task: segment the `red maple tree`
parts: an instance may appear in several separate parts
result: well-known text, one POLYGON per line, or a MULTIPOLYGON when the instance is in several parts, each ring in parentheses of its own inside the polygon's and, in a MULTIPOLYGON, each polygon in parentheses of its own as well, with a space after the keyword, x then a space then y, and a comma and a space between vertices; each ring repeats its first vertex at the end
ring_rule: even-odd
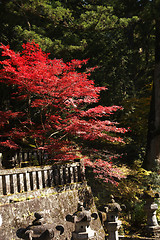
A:
MULTIPOLYGON (((118 106, 107 107, 98 105, 100 91, 105 90, 105 87, 96 87, 93 80, 90 80, 91 69, 82 70, 82 66, 86 64, 87 60, 80 61, 75 59, 65 64, 62 59, 49 59, 49 54, 44 53, 40 48, 38 44, 33 42, 22 45, 23 51, 16 53, 7 46, 1 45, 2 53, 4 60, 0 62, 2 66, 0 73, 0 82, 10 85, 14 88, 14 93, 11 97, 23 103, 25 107, 21 111, 17 110, 0 111, 1 146, 7 147, 15 149, 19 147, 19 143, 24 141, 38 149, 42 149, 52 153, 54 160, 61 160, 65 161, 72 160, 80 156, 81 150, 77 143, 79 139, 90 141, 101 139, 112 142, 122 142, 123 138, 115 136, 115 133, 126 133, 126 129, 117 127, 117 123, 108 120, 109 116, 122 107, 118 106)), ((108 175, 117 177, 119 176, 110 163, 99 160, 93 163, 90 159, 85 157, 86 164, 90 165, 98 175, 108 181, 108 175)))

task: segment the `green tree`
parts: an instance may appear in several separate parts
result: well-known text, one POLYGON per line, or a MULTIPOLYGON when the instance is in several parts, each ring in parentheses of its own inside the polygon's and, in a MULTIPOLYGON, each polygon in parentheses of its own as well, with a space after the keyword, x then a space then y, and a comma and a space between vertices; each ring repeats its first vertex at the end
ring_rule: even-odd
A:
POLYGON ((158 10, 160 6, 160 1, 156 0, 158 1, 152 1, 150 4, 151 13, 150 18, 150 26, 151 24, 153 30, 152 33, 154 37, 154 45, 155 65, 153 81, 153 84, 152 95, 150 112, 149 123, 147 147, 147 152, 145 165, 147 169, 151 169, 155 170, 156 168, 160 166, 160 106, 160 55, 160 19, 158 10))
MULTIPOLYGON (((80 59, 89 59, 88 64, 88 68, 97 65, 98 67, 94 74, 92 75, 97 86, 107 86, 109 90, 107 94, 102 92, 101 97, 101 104, 105 106, 113 104, 122 104, 128 108, 124 111, 126 117, 122 119, 123 124, 127 126, 131 119, 136 122, 136 109, 145 106, 145 98, 148 99, 150 95, 150 84, 152 80, 152 75, 154 59, 153 58, 154 54, 153 50, 154 36, 150 35, 153 26, 150 22, 148 15, 150 5, 150 1, 146 0, 141 1, 133 0, 127 1, 121 0, 106 1, 90 0, 86 1, 82 0, 78 1, 72 0, 59 1, 43 0, 1 0, 1 17, 0 19, 2 28, 0 36, 0 41, 5 44, 9 44, 15 51, 19 50, 23 42, 34 39, 45 52, 51 52, 51 57, 63 58, 65 62, 75 58, 80 59)), ((141 124, 144 137, 137 138, 138 129, 135 127, 128 137, 131 138, 132 146, 137 146, 135 156, 141 148, 145 146, 146 142, 146 126, 141 124)), ((145 117, 148 113, 146 109, 145 117)), ((133 124, 131 127, 137 126, 133 124)), ((145 121, 142 119, 141 123, 145 121)))
MULTIPOLYGON (((160 0, 131 0, 129 1, 121 1, 121 3, 114 8, 117 14, 118 15, 123 13, 123 17, 137 15, 139 19, 138 24, 135 25, 134 32, 134 38, 138 44, 142 56, 141 67, 138 69, 141 70, 139 76, 138 76, 140 84, 147 87, 152 90, 152 94, 150 108, 150 112, 148 122, 148 133, 146 149, 146 157, 144 161, 144 166, 149 170, 155 170, 155 168, 160 162, 160 112, 159 108, 160 102, 160 78, 159 80, 160 72, 160 19, 159 14, 160 0), (153 88, 149 87, 152 83, 152 87, 153 88)), ((139 88, 143 90, 142 96, 149 96, 150 92, 144 90, 144 88, 139 88)), ((120 1, 114 1, 114 3, 118 3, 120 1)), ((139 84, 136 86, 140 86, 139 84)))

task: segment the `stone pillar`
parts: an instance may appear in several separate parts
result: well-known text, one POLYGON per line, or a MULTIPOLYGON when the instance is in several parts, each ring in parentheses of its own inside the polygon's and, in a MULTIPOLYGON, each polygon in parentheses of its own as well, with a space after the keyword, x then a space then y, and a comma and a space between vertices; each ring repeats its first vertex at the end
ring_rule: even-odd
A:
POLYGON ((7 150, 3 152, 2 166, 7 169, 14 168, 15 166, 15 160, 14 155, 15 157, 15 151, 13 150, 7 150))
POLYGON ((0 214, 0 228, 2 224, 2 218, 0 214))
POLYGON ((118 215, 121 210, 122 210, 119 204, 115 202, 114 198, 115 197, 111 196, 111 201, 108 205, 107 203, 107 207, 105 207, 106 212, 107 216, 107 221, 106 225, 108 232, 108 240, 119 240, 118 231, 121 225, 121 221, 119 220, 118 219, 118 215))
POLYGON ((144 192, 143 197, 146 202, 144 206, 144 209, 146 213, 147 217, 147 224, 146 229, 148 237, 149 236, 156 236, 160 237, 160 225, 159 227, 156 215, 156 212, 158 208, 158 206, 155 202, 155 199, 160 197, 160 194, 153 191, 150 186, 149 186, 147 191, 144 192))
POLYGON ((3 156, 1 152, 0 153, 0 169, 2 169, 2 158, 3 156))
POLYGON ((77 212, 76 212, 72 215, 68 215, 66 216, 66 220, 75 224, 75 230, 72 234, 72 239, 75 240, 96 240, 96 233, 95 231, 91 229, 90 225, 91 221, 92 218, 97 219, 98 215, 96 213, 92 213, 92 215, 90 210, 86 210, 83 206, 83 203, 80 202, 78 208, 77 212))

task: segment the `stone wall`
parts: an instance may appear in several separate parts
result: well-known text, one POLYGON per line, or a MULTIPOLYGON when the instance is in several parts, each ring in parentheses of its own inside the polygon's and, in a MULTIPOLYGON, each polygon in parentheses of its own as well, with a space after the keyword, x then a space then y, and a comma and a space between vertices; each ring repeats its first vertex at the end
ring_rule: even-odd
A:
MULTIPOLYGON (((78 202, 80 201, 85 202, 87 206, 93 213, 97 212, 93 199, 90 187, 88 187, 85 181, 84 170, 83 164, 79 160, 78 162, 62 164, 57 164, 53 166, 37 167, 31 167, 6 170, 0 170, 0 215, 2 218, 2 226, 0 226, 0 240, 18 240, 17 231, 22 228, 26 228, 35 219, 34 215, 35 211, 43 216, 45 223, 52 224, 55 235, 55 239, 60 240, 70 240, 75 227, 73 223, 66 221, 66 217, 69 213, 71 215, 77 211, 78 202), (56 228, 57 225, 62 225, 64 228, 64 233, 60 236, 56 228)), ((99 218, 91 221, 91 228, 96 231, 97 235, 96 240, 107 240, 99 218)), ((159 240, 159 238, 151 238, 135 236, 119 236, 119 240, 159 240)))
MULTIPOLYGON (((53 166, 37 167, 33 167, 5 170, 0 170, 0 214, 2 217, 2 225, 0 228, 0 240, 17 240, 19 239, 16 233, 19 229, 26 228, 35 219, 34 214, 36 212, 42 215, 46 224, 52 224, 54 229, 57 240, 67 240, 71 239, 72 232, 74 231, 74 224, 66 221, 66 217, 68 214, 72 214, 77 211, 78 202, 82 201, 86 203, 87 207, 91 209, 91 212, 96 212, 96 207, 95 207, 91 190, 87 185, 85 181, 84 170, 84 165, 79 161, 74 163, 58 164, 53 166), (57 225, 62 225, 64 228, 64 233, 60 236, 56 228, 57 225)), ((91 222, 91 228, 97 232, 97 240, 105 239, 104 231, 99 218, 91 222)))
MULTIPOLYGON (((90 207, 92 212, 96 212, 96 208, 94 204, 92 194, 90 189, 85 182, 82 183, 75 183, 69 184, 62 186, 58 186, 55 188, 50 188, 37 191, 32 191, 24 193, 19 193, 15 195, 5 196, 3 198, 3 202, 0 206, 0 213, 2 217, 3 222, 0 228, 0 240, 16 240, 20 239, 15 235, 18 229, 27 227, 34 219, 34 213, 37 212, 43 215, 45 221, 49 224, 53 224, 56 236, 55 239, 67 240, 71 239, 71 235, 74 230, 74 224, 66 221, 66 215, 71 214, 77 211, 78 200, 85 201, 89 208, 90 207), (64 233, 60 236, 56 230, 56 225, 63 225, 64 229, 64 233), (8 202, 8 198, 11 200, 8 202), (6 203, 4 202, 6 198, 6 203)), ((97 231, 97 240, 105 240, 104 231, 100 221, 98 217, 98 219, 91 221, 91 228, 97 231)))
POLYGON ((159 238, 153 237, 147 237, 133 236, 119 236, 119 240, 160 240, 159 238))

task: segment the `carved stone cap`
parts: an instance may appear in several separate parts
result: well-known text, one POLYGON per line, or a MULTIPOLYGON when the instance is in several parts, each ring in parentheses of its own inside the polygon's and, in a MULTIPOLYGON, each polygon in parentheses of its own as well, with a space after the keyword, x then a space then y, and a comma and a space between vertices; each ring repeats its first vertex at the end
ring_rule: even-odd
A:
MULTIPOLYGON (((44 220, 42 215, 38 213, 35 213, 34 216, 35 216, 35 220, 33 221, 31 225, 27 226, 26 228, 22 228, 18 229, 16 233, 17 237, 23 239, 28 240, 35 239, 52 240, 54 237, 54 231, 55 225, 53 224, 46 224, 44 220)), ((63 226, 59 225, 57 225, 56 228, 56 230, 60 232, 60 236, 64 231, 64 230, 63 226)))
POLYGON ((117 213, 121 211, 122 210, 119 204, 115 202, 114 197, 115 196, 111 195, 111 199, 110 203, 108 203, 106 208, 106 212, 117 212, 117 213))
POLYGON ((95 219, 97 219, 98 215, 95 213, 91 213, 91 211, 90 210, 86 210, 84 207, 82 202, 79 202, 78 205, 78 210, 72 215, 67 215, 66 218, 67 221, 75 223, 82 222, 90 222, 92 217, 95 219))
POLYGON ((160 193, 156 192, 153 190, 152 189, 150 185, 149 185, 146 191, 144 191, 143 196, 143 197, 145 200, 149 199, 153 199, 154 200, 156 198, 160 198, 160 193))
POLYGON ((32 223, 35 227, 37 225, 41 225, 45 224, 45 220, 44 220, 42 215, 38 213, 35 213, 34 215, 35 217, 35 221, 34 219, 32 223))

